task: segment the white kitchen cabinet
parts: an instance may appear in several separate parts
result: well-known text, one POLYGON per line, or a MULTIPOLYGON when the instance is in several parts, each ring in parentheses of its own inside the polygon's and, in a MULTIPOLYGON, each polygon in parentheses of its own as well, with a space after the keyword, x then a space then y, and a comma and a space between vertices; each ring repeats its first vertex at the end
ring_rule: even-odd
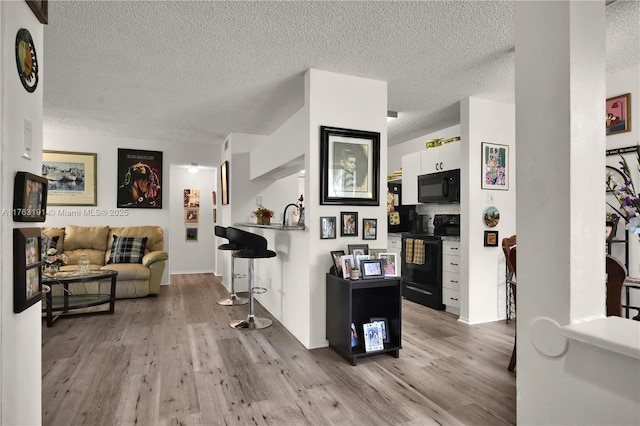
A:
POLYGON ((451 142, 438 147, 430 148, 420 152, 421 154, 421 172, 418 174, 425 174, 457 169, 461 168, 460 149, 460 142, 451 142))
POLYGON ((459 241, 443 241, 443 274, 443 294, 442 292, 443 302, 447 311, 459 314, 460 304, 460 265, 461 261, 460 250, 460 245, 459 241))
POLYGON ((421 152, 418 152, 402 156, 402 205, 414 205, 418 204, 417 196, 418 192, 417 178, 421 173, 421 152))
POLYGON ((396 253, 396 271, 398 276, 401 276, 401 267, 402 243, 402 239, 401 235, 388 234, 388 244, 387 251, 391 253, 396 253))

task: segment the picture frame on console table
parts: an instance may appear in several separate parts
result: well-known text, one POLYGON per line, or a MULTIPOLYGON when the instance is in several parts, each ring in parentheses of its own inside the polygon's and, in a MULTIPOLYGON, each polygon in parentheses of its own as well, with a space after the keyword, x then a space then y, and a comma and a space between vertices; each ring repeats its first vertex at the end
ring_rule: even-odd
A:
POLYGON ((41 228, 14 228, 13 232, 14 286, 14 313, 20 313, 36 303, 42 299, 41 288, 41 280, 42 276, 41 267, 41 228))
POLYGON ((48 179, 48 196, 47 205, 52 206, 97 206, 97 154, 84 152, 54 151, 44 150, 42 154, 42 175, 48 179))
POLYGON ((325 126, 320 126, 320 132, 321 154, 320 205, 379 205, 380 144, 380 133, 367 131, 347 129, 325 126))
POLYGON ((17 172, 14 181, 14 186, 13 209, 12 213, 14 222, 44 222, 46 219, 46 211, 48 190, 47 186, 48 182, 46 178, 27 172, 17 172))

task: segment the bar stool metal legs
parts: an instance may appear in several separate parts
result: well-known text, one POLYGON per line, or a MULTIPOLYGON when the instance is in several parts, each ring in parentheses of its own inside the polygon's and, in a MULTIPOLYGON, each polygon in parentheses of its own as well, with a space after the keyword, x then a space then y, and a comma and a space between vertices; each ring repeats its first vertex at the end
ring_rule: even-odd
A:
MULTIPOLYGON (((243 305, 249 303, 249 298, 243 297, 238 296, 235 292, 235 280, 236 276, 235 271, 235 259, 232 255, 231 276, 231 290, 228 298, 222 299, 216 302, 220 305, 227 306, 243 305)), ((242 277, 239 273, 237 277, 242 277)))
POLYGON ((230 325, 233 328, 240 329, 244 328, 251 329, 261 329, 266 328, 272 325, 272 320, 267 318, 257 317, 254 314, 254 300, 253 295, 258 289, 254 287, 254 259, 249 259, 249 314, 245 319, 237 321, 231 322, 230 325))

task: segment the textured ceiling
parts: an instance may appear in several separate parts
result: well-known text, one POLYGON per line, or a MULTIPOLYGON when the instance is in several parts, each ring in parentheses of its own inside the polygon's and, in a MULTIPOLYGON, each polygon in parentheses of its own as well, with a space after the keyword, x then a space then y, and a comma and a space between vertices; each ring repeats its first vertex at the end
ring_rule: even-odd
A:
MULTIPOLYGON (((107 1, 49 1, 49 22, 44 31, 44 102, 45 126, 102 132, 116 136, 214 144, 221 144, 230 132, 270 134, 303 104, 303 73, 310 68, 388 81, 388 109, 400 112, 399 118, 389 124, 388 139, 391 145, 459 123, 458 101, 470 95, 500 101, 514 101, 514 3, 509 1, 329 2, 107 1)), ((639 63, 640 12, 637 1, 618 1, 607 7, 607 61, 610 72, 639 63)))

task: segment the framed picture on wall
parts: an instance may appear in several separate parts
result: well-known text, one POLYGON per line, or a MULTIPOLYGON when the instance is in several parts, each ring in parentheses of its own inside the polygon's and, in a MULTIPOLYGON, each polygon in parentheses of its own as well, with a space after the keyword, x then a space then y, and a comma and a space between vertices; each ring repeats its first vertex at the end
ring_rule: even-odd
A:
POLYGON ((48 24, 48 0, 26 0, 26 2, 32 11, 39 21, 40 23, 44 24, 48 24))
POLYGON ((320 217, 321 232, 320 239, 336 239, 336 217, 334 216, 332 217, 320 217))
POLYGON ((14 248, 13 252, 14 268, 14 313, 20 313, 36 303, 42 299, 41 292, 41 228, 14 228, 13 233, 13 244, 14 248))
POLYGON ((117 207, 128 208, 147 208, 162 209, 162 177, 163 153, 158 151, 133 150, 118 148, 118 178, 117 207))
POLYGON ((497 247, 498 245, 498 231, 484 231, 484 246, 487 247, 497 247))
POLYGON ((509 190, 509 170, 508 166, 509 146, 484 142, 482 142, 482 164, 481 189, 509 190))
POLYGON ((48 179, 48 197, 47 204, 51 206, 97 206, 97 154, 84 152, 50 151, 42 151, 42 175, 48 179))
POLYGON ((14 222, 44 222, 46 219, 46 214, 47 194, 48 190, 46 178, 27 172, 17 172, 14 181, 14 193, 12 214, 14 222))
POLYGON ((358 212, 340 212, 341 224, 341 236, 358 236, 358 212))
POLYGON ((606 135, 611 135, 619 133, 627 132, 631 130, 631 93, 620 95, 606 99, 606 135))
POLYGON ((198 224, 199 222, 199 209, 195 208, 186 208, 185 211, 185 224, 198 224))
POLYGON ((320 204, 347 205, 379 205, 380 133, 321 126, 320 130, 321 156, 321 193, 320 204))
POLYGON ((377 237, 377 219, 363 219, 363 240, 375 240, 377 237))

